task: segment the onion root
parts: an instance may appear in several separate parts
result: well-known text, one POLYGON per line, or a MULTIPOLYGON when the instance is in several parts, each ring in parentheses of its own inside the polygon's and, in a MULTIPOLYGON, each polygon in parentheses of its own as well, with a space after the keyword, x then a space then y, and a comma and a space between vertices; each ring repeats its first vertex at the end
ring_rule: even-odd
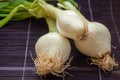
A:
POLYGON ((114 56, 113 58, 108 54, 106 55, 102 56, 104 57, 98 58, 91 58, 91 62, 92 60, 91 64, 97 65, 104 71, 109 71, 113 70, 113 68, 118 66, 117 61, 116 63, 114 56))
POLYGON ((66 61, 63 57, 62 59, 62 55, 61 57, 59 52, 59 56, 57 53, 55 56, 56 57, 49 57, 49 56, 45 54, 41 54, 37 55, 36 60, 35 58, 34 63, 36 68, 36 72, 37 74, 43 76, 41 75, 45 75, 49 73, 50 73, 56 76, 63 77, 65 70, 65 69, 69 67, 72 59, 72 57, 68 60, 66 61), (62 74, 63 72, 63 76, 62 74), (63 63, 64 62, 66 63, 63 63))

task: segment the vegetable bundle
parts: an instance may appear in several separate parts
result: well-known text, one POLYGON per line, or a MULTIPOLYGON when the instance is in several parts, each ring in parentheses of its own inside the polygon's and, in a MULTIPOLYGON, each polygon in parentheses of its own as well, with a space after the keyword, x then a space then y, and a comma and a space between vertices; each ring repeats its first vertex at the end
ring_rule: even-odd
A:
POLYGON ((49 73, 51 73, 54 75, 58 76, 62 76, 63 75, 59 75, 64 72, 64 70, 70 66, 70 62, 71 60, 70 56, 71 46, 69 40, 66 38, 69 38, 73 40, 77 49, 83 54, 90 57, 91 63, 91 64, 98 65, 102 70, 107 71, 111 71, 114 67, 118 66, 118 65, 115 60, 115 59, 110 56, 111 54, 111 36, 109 31, 106 26, 101 23, 97 22, 92 22, 88 20, 78 11, 77 7, 78 7, 76 2, 73 0, 58 0, 59 3, 63 9, 56 7, 51 4, 47 3, 47 1, 41 0, 28 1, 26 0, 12 0, 14 1, 0 3, 1 4, 7 4, 4 6, 0 5, 0 17, 2 18, 0 22, 0 27, 2 27, 10 20, 21 20, 32 17, 41 18, 45 18, 46 21, 48 25, 49 31, 50 32, 44 35, 39 38, 35 45, 36 57, 35 61, 34 61, 37 73, 40 75, 45 75, 49 73), (27 14, 23 16, 19 16, 22 14, 27 14), (4 11, 3 9, 4 7, 4 11))

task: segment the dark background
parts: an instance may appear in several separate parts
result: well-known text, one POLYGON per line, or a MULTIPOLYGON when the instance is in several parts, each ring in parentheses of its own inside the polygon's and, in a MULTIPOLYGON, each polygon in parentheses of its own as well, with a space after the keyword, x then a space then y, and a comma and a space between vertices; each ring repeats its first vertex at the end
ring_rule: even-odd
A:
MULTIPOLYGON (((47 77, 42 77, 42 78, 36 74, 34 68, 34 64, 31 58, 30 53, 31 53, 33 57, 35 57, 35 53, 34 48, 36 42, 39 37, 48 32, 47 24, 46 23, 44 19, 41 19, 31 18, 26 20, 20 21, 11 21, 1 29, 0 30, 0 80, 43 80, 41 79, 48 80, 62 80, 62 78, 50 75, 45 76, 47 77)), ((114 54, 115 58, 118 63, 120 62, 120 1, 118 0, 76 0, 79 4, 80 10, 81 12, 88 20, 93 21, 97 21, 102 23, 107 26, 107 27, 110 31, 112 38, 112 43, 111 41, 112 47, 112 54, 114 54)), ((120 67, 113 69, 113 71, 111 72, 104 72, 101 70, 96 66, 87 64, 86 61, 86 59, 87 57, 78 52, 74 45, 72 39, 71 42, 72 48, 71 55, 75 58, 72 60, 71 67, 78 67, 76 68, 66 70, 69 71, 67 72, 73 75, 73 77, 71 77, 68 75, 63 79, 67 80, 120 80, 120 67)))

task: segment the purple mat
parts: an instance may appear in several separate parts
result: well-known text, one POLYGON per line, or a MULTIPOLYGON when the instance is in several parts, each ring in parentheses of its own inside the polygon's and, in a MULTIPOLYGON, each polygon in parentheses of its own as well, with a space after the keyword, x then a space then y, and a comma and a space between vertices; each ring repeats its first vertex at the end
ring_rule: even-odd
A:
MULTIPOLYGON (((42 80, 40 76, 38 76, 35 72, 34 64, 31 58, 30 53, 31 53, 33 57, 35 57, 35 53, 34 48, 36 42, 39 37, 48 32, 47 24, 46 23, 44 19, 38 19, 33 18, 29 19, 21 21, 11 21, 1 29, 0 30, 0 80, 42 80)), ((79 8, 81 12, 88 20, 93 21, 97 21, 102 23, 107 26, 110 31, 112 38, 112 53, 113 53, 115 57, 117 62, 120 63, 120 1, 118 0, 76 0, 79 4, 79 8)), ((72 45, 72 49, 71 54, 74 58, 72 61, 71 66, 74 67, 78 67, 73 69, 69 69, 66 71, 74 76, 72 77, 71 77, 68 75, 66 75, 65 80, 120 80, 120 69, 119 65, 118 68, 113 70, 112 72, 106 72, 106 73, 101 70, 96 66, 87 64, 85 60, 87 57, 83 55, 79 52, 76 49, 73 43, 73 41, 71 41, 72 45)), ((62 78, 51 75, 47 75, 45 78, 43 77, 45 80, 62 80, 62 78)))

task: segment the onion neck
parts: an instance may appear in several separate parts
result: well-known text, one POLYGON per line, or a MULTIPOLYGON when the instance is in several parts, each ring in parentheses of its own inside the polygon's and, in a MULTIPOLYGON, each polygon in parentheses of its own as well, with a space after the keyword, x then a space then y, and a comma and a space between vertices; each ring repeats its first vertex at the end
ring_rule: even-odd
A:
MULTIPOLYGON (((59 2, 61 3, 66 7, 68 7, 66 8, 74 11, 78 14, 80 15, 78 16, 82 16, 81 17, 89 22, 83 15, 71 2, 67 1, 62 1, 64 2, 59 2)), ((58 1, 59 1, 60 0, 58 0, 58 1)))
POLYGON ((57 32, 56 23, 55 19, 54 19, 47 17, 45 18, 48 25, 49 32, 57 32))
POLYGON ((81 39, 79 40, 86 40, 88 38, 89 32, 88 27, 88 23, 85 19, 84 21, 84 31, 82 35, 81 33, 81 39))

